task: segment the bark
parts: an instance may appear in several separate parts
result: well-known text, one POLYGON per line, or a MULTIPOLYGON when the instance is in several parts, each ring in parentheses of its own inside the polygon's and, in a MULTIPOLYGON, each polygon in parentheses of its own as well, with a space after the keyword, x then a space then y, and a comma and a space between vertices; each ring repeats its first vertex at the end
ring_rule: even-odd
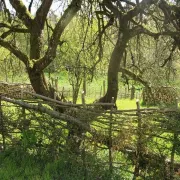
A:
POLYGON ((24 24, 27 28, 30 28, 32 24, 33 19, 30 13, 27 9, 25 5, 23 4, 22 0, 9 0, 9 1, 14 9, 15 9, 17 14, 18 18, 22 20, 24 24))
POLYGON ((127 43, 129 40, 129 36, 126 28, 121 28, 125 30, 119 32, 118 39, 114 49, 112 53, 112 54, 109 65, 108 70, 108 86, 107 91, 105 95, 105 96, 100 99, 100 102, 112 102, 112 98, 114 98, 114 102, 116 102, 117 98, 118 88, 118 75, 120 64, 123 58, 123 55, 125 51, 127 44, 127 43))
POLYGON ((33 88, 36 93, 39 94, 49 97, 53 98, 53 94, 50 91, 50 89, 47 84, 45 79, 44 74, 43 72, 36 72, 36 70, 34 69, 29 68, 28 71, 30 81, 33 88))

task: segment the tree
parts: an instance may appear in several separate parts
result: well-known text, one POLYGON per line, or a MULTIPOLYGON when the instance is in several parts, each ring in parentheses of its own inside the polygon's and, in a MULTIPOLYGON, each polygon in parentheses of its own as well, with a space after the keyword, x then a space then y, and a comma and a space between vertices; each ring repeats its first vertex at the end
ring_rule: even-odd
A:
POLYGON ((57 48, 60 43, 61 36, 65 29, 72 19, 77 13, 81 7, 82 0, 73 0, 69 5, 60 18, 54 28, 52 34, 48 43, 48 47, 45 53, 42 54, 42 35, 45 30, 45 25, 48 15, 48 13, 53 2, 53 0, 45 0, 41 2, 41 4, 37 10, 35 17, 29 11, 24 4, 22 0, 9 0, 16 13, 18 18, 19 19, 15 18, 16 23, 13 25, 9 23, 1 23, 1 28, 6 29, 4 33, 1 34, 0 45, 7 49, 17 57, 21 61, 25 64, 26 69, 31 83, 36 93, 50 97, 53 97, 54 91, 51 86, 49 86, 46 82, 43 71, 54 59, 56 56, 56 52, 57 48), (28 54, 25 53, 18 47, 7 40, 12 33, 28 33, 30 37, 29 40, 29 44, 30 48, 28 54))
MULTIPOLYGON (((125 5, 120 1, 112 1, 104 0, 101 5, 103 6, 104 11, 102 12, 104 15, 115 19, 117 26, 118 31, 116 44, 112 53, 110 60, 108 71, 108 88, 105 96, 100 99, 101 102, 111 102, 113 97, 116 102, 117 97, 118 87, 118 74, 121 62, 123 61, 123 56, 126 49, 128 43, 130 39, 140 34, 146 34, 156 39, 160 36, 169 36, 174 39, 174 41, 179 43, 179 30, 177 25, 179 21, 177 14, 179 13, 179 8, 175 5, 169 5, 166 1, 162 0, 159 2, 155 0, 145 0, 133 2, 129 1, 123 1, 125 5), (150 18, 154 19, 154 23, 160 23, 164 25, 164 23, 169 23, 173 26, 173 30, 162 27, 160 30, 156 29, 156 32, 151 31, 151 29, 146 28, 146 23, 150 18), (156 8, 162 11, 163 19, 158 21, 158 17, 156 17, 154 13, 157 12, 156 8), (165 20, 168 15, 168 22, 165 20)), ((176 43, 176 46, 179 46, 178 43, 176 43)))
MULTIPOLYGON (((43 40, 43 34, 45 31, 49 12, 52 5, 54 1, 50 0, 39 1, 40 5, 37 9, 35 16, 30 13, 31 5, 32 7, 33 0, 29 3, 29 10, 25 5, 22 0, 10 0, 11 5, 15 11, 14 19, 10 14, 6 6, 5 1, 3 1, 4 5, 4 11, 7 15, 7 21, 0 23, 1 30, 0 41, 0 45, 8 50, 22 62, 24 63, 27 72, 32 86, 36 93, 49 97, 54 98, 54 88, 49 84, 46 81, 44 73, 45 68, 55 59, 56 55, 57 48, 62 45, 61 38, 64 31, 73 18, 81 8, 82 0, 72 0, 68 5, 66 9, 62 15, 52 29, 52 33, 48 40, 47 49, 43 52, 44 48, 42 44, 43 40), (28 52, 23 51, 23 48, 22 48, 16 44, 11 42, 11 35, 20 33, 29 34, 29 47, 28 52)), ((74 129, 74 125, 70 126, 69 124, 69 136, 73 138, 75 132, 71 129, 74 129)), ((57 110, 64 113, 64 109, 60 108, 57 110)), ((57 99, 61 99, 58 96, 57 99)))

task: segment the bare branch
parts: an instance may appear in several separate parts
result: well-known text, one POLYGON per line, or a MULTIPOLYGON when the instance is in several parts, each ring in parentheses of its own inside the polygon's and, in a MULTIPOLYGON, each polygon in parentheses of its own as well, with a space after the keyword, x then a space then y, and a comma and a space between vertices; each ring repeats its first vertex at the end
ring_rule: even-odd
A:
POLYGON ((109 9, 113 12, 116 17, 119 18, 122 16, 122 12, 120 11, 119 10, 116 6, 112 4, 113 3, 109 0, 103 0, 103 4, 109 9))
POLYGON ((175 6, 170 6, 165 0, 161 0, 159 4, 159 8, 163 11, 165 18, 164 22, 167 24, 171 22, 176 29, 179 30, 180 30, 180 28, 178 22, 177 23, 173 20, 180 20, 179 13, 180 15, 180 10, 177 9, 179 9, 178 6, 176 10, 176 8, 173 7, 175 6), (172 11, 175 11, 175 13, 172 13, 172 11), (179 17, 176 17, 176 13, 177 15, 179 17))
POLYGON ((164 36, 169 36, 173 38, 178 37, 180 36, 180 32, 176 31, 164 31, 156 33, 150 31, 144 27, 140 25, 133 28, 133 29, 129 31, 130 36, 133 37, 139 34, 145 34, 155 38, 156 40, 159 36, 163 35, 164 36))
POLYGON ((16 47, 9 42, 5 41, 4 39, 0 38, 0 45, 7 49, 11 52, 18 58, 27 66, 29 66, 29 61, 27 56, 16 47))
POLYGON ((32 22, 33 18, 32 18, 30 13, 27 9, 25 5, 23 4, 22 0, 9 0, 14 9, 15 9, 19 19, 21 19, 28 29, 29 27, 30 29, 32 22))
POLYGON ((132 72, 125 68, 119 68, 119 71, 129 76, 134 80, 139 82, 145 86, 145 87, 149 87, 149 83, 148 82, 144 80, 140 77, 132 72))
POLYGON ((3 39, 5 39, 5 38, 13 33, 27 33, 30 31, 28 29, 14 28, 11 29, 3 33, 0 37, 3 39))
POLYGON ((49 65, 53 60, 56 56, 56 50, 59 43, 59 40, 61 36, 64 31, 64 30, 79 10, 81 6, 82 0, 73 0, 64 13, 56 25, 56 27, 55 27, 52 35, 50 41, 47 52, 46 52, 45 56, 38 61, 37 60, 36 64, 40 71, 41 71, 49 65))
POLYGON ((136 4, 134 2, 126 0, 119 0, 126 3, 132 6, 136 6, 136 4))
POLYGON ((145 9, 152 5, 152 4, 156 4, 154 3, 158 2, 158 0, 142 0, 140 4, 139 2, 138 6, 137 4, 136 7, 126 13, 124 17, 128 20, 130 20, 134 17, 138 15, 139 13, 144 11, 144 9, 145 9))
POLYGON ((28 8, 29 12, 31 12, 31 8, 33 3, 33 0, 31 0, 31 2, 29 4, 28 8))
POLYGON ((177 46, 175 40, 174 40, 172 48, 170 54, 164 61, 164 63, 159 67, 164 67, 168 62, 172 60, 172 56, 174 52, 175 51, 177 46))
POLYGON ((3 33, 0 37, 4 39, 12 33, 27 33, 30 31, 28 29, 22 28, 18 28, 18 26, 12 26, 9 24, 4 23, 0 23, 0 28, 8 28, 9 30, 3 33))
POLYGON ((2 96, 1 99, 8 102, 19 105, 22 107, 26 107, 25 108, 34 110, 39 112, 48 114, 49 115, 54 118, 56 118, 65 122, 69 122, 74 123, 88 131, 88 132, 92 132, 92 129, 88 126, 76 118, 73 117, 65 114, 64 113, 60 113, 56 111, 50 109, 46 107, 39 104, 40 105, 37 105, 29 104, 25 102, 12 99, 5 97, 2 96))
POLYGON ((43 0, 41 5, 37 11, 36 13, 36 17, 34 18, 34 22, 41 28, 39 29, 43 29, 46 19, 47 15, 52 4, 53 0, 43 0))

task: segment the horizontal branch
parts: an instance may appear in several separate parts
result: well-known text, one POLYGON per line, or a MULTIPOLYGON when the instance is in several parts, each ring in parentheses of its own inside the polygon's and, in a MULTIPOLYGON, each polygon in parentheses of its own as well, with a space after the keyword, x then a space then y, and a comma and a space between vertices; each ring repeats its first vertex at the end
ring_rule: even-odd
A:
MULTIPOLYGON (((73 104, 59 101, 45 96, 38 94, 30 92, 25 91, 22 93, 25 93, 33 96, 37 98, 39 98, 43 100, 47 100, 47 101, 58 104, 63 106, 76 107, 84 106, 84 104, 73 104)), ((94 103, 90 104, 86 104, 86 106, 112 106, 115 104, 113 103, 94 103)))
POLYGON ((127 69, 123 68, 119 68, 119 71, 129 76, 134 80, 139 82, 145 86, 145 87, 149 87, 149 83, 148 82, 144 80, 140 77, 127 69))
POLYGON ((17 26, 10 26, 12 25, 7 23, 1 22, 0 23, 0 28, 4 28, 9 30, 3 33, 2 34, 0 37, 4 39, 5 38, 11 34, 12 33, 27 33, 30 31, 26 28, 20 28, 16 25, 17 26))
POLYGON ((4 40, 5 39, 0 38, 0 45, 5 48, 7 49, 12 53, 27 66, 29 66, 29 61, 28 56, 27 56, 15 46, 13 45, 9 42, 4 40))
POLYGON ((128 0, 120 0, 123 2, 127 3, 127 4, 132 6, 136 6, 137 5, 133 2, 128 0))
POLYGON ((165 31, 154 33, 156 32, 152 32, 146 28, 140 25, 133 28, 133 29, 129 31, 130 36, 133 37, 139 34, 145 34, 150 36, 156 39, 160 36, 169 36, 173 38, 176 37, 180 37, 180 32, 178 31, 165 31))
POLYGON ((56 111, 50 109, 44 106, 43 107, 40 103, 39 105, 29 104, 23 101, 16 100, 2 96, 1 99, 7 102, 8 102, 19 105, 20 106, 25 108, 34 110, 39 112, 48 114, 49 115, 53 118, 56 118, 63 121, 72 123, 76 124, 80 126, 86 130, 91 133, 92 132, 94 131, 88 126, 84 123, 79 120, 78 119, 68 115, 60 113, 56 111))
POLYGON ((5 39, 5 38, 13 33, 27 33, 30 31, 27 29, 13 28, 3 33, 0 37, 3 39, 5 39))

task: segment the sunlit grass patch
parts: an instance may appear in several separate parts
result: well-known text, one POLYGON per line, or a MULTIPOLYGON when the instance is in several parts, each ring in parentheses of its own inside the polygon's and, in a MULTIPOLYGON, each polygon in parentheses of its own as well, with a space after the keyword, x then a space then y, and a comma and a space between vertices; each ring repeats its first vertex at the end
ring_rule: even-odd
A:
POLYGON ((135 100, 125 99, 119 99, 119 101, 118 99, 116 103, 118 108, 118 109, 122 110, 127 109, 136 109, 137 108, 136 104, 136 100, 134 99, 135 100))

